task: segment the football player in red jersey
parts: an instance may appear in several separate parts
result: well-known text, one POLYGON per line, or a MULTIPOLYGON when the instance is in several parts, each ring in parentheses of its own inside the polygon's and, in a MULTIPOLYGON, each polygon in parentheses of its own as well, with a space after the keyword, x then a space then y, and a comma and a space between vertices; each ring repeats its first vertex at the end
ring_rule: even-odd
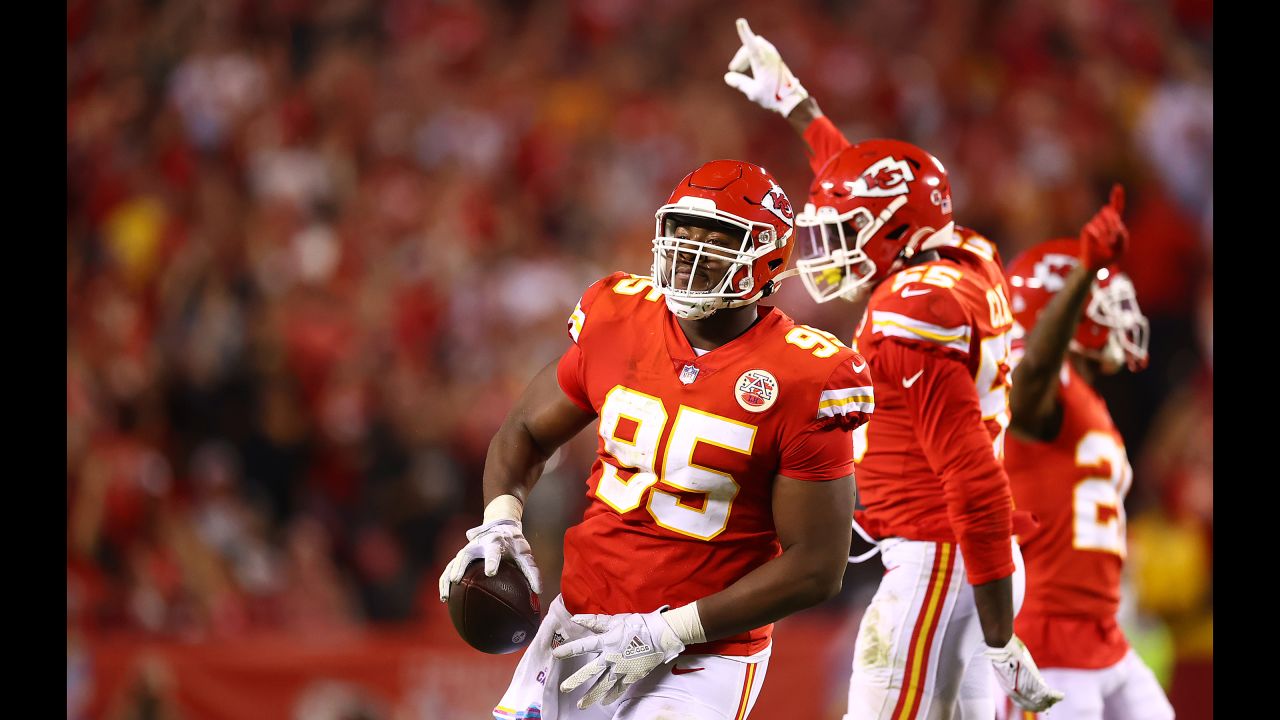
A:
POLYGON ((808 291, 819 302, 871 293, 854 344, 871 365, 878 403, 875 419, 856 433, 860 526, 877 539, 886 572, 862 620, 856 640, 846 719, 993 717, 996 703, 990 688, 991 667, 1005 692, 1022 708, 1043 711, 1063 696, 1047 685, 1013 628, 1025 580, 1014 535, 1033 524, 1030 514, 1014 511, 1009 482, 1002 464, 1004 436, 1009 419, 1009 357, 1013 322, 998 254, 993 243, 954 223, 947 174, 938 159, 916 146, 896 140, 870 140, 851 145, 826 118, 769 42, 738 20, 741 46, 724 80, 759 105, 782 114, 809 145, 814 176, 807 207, 796 218, 802 229, 797 265, 808 291))
POLYGON ((441 600, 471 561, 482 557, 490 574, 505 555, 519 563, 536 591, 541 583, 519 520, 524 500, 553 451, 598 417, 598 454, 587 481, 588 506, 582 521, 566 532, 562 587, 494 712, 495 718, 744 718, 754 703, 766 672, 773 621, 828 598, 840 589, 850 532, 847 513, 853 512, 852 433, 873 411, 872 383, 864 360, 826 332, 796 324, 780 310, 757 303, 775 290, 793 248, 793 211, 784 193, 763 167, 722 159, 705 164, 683 179, 658 212, 652 278, 617 272, 589 286, 569 319, 570 347, 535 377, 491 442, 484 473, 485 519, 439 579, 441 600))
POLYGON ((1027 572, 1026 598, 1014 625, 1018 635, 1034 653, 1047 681, 1067 693, 1052 714, 1089 720, 1170 720, 1175 714, 1153 673, 1129 646, 1117 622, 1122 567, 1126 550, 1124 501, 1132 476, 1122 440, 1101 397, 1091 386, 1098 375, 1146 367, 1148 323, 1139 309, 1132 282, 1114 266, 1127 247, 1128 233, 1122 221, 1123 190, 1117 185, 1108 204, 1085 225, 1079 237, 1047 241, 1023 253, 1007 269, 1017 336, 1010 363, 1014 371, 1010 403, 1012 414, 1005 463, 1017 506, 1038 515, 1039 527, 1019 535, 1027 572))

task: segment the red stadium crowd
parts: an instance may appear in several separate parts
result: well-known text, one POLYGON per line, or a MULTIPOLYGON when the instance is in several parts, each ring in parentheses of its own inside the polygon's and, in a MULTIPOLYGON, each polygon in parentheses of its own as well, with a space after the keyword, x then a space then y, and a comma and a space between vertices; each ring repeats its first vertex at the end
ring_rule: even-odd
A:
MULTIPOLYGON (((793 198, 804 197, 810 175, 799 146, 777 119, 749 109, 720 79, 736 45, 732 19, 743 14, 771 37, 849 138, 900 137, 928 148, 946 163, 966 223, 998 243, 1005 259, 1050 236, 1073 236, 1116 180, 1128 188, 1132 249, 1124 263, 1151 324, 1150 370, 1102 384, 1136 469, 1129 524, 1138 625, 1170 640, 1174 706, 1191 713, 1197 697, 1179 699, 1178 672, 1203 672, 1212 658, 1212 39, 1211 1, 1138 2, 745 2, 730 8, 699 0, 571 2, 69 0, 67 57, 68 224, 67 269, 68 710, 74 717, 84 636, 121 630, 192 640, 242 635, 266 628, 316 633, 419 616, 456 538, 480 516, 479 478, 489 440, 528 378, 564 350, 564 322, 585 286, 613 269, 648 272, 654 212, 677 179, 706 159, 738 157, 769 167, 793 198)), ((594 447, 588 436, 553 461, 525 517, 551 598, 558 589, 559 532, 581 515, 581 486, 594 447)), ((848 338, 856 322, 844 308, 810 305, 795 284, 778 301, 795 318, 848 338)))

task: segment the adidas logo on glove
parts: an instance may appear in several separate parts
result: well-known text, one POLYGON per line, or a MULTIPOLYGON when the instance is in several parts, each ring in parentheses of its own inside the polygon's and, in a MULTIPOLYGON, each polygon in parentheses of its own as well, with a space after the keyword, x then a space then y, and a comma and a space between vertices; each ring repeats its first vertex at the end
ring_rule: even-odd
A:
POLYGON ((624 650, 623 657, 625 659, 652 652, 653 648, 645 642, 637 635, 633 637, 624 650))

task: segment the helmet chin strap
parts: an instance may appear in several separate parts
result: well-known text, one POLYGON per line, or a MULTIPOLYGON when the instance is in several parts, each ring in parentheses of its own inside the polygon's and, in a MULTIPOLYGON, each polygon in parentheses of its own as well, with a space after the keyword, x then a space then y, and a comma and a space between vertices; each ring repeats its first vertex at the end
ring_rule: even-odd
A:
POLYGON ((912 251, 912 255, 913 253, 949 246, 954 246, 958 244, 958 240, 955 239, 954 232, 955 223, 952 221, 947 223, 940 229, 929 234, 919 243, 918 248, 912 251))
POLYGON ((664 293, 666 305, 671 312, 680 318, 698 320, 707 318, 716 312, 719 308, 710 300, 699 302, 691 302, 680 300, 664 293))
POLYGON ((763 291, 757 293, 750 297, 738 299, 720 298, 709 298, 705 300, 694 301, 676 297, 664 292, 665 301, 669 310, 680 318, 696 320, 706 319, 720 310, 741 307, 756 303, 763 295, 763 291))
POLYGON ((1104 364, 1117 368, 1125 366, 1125 352, 1116 334, 1116 330, 1112 329, 1108 336, 1107 341, 1101 353, 1101 358, 1104 364))
POLYGON ((777 286, 779 286, 782 280, 786 278, 799 275, 800 271, 798 267, 792 267, 781 272, 775 275, 771 281, 774 288, 772 292, 776 292, 777 286))
POLYGON ((1106 342, 1101 349, 1097 350, 1088 349, 1081 345, 1076 339, 1072 338, 1069 344, 1070 350, 1099 363, 1105 372, 1109 373, 1126 366, 1126 355, 1123 347, 1115 335, 1116 330, 1112 329, 1106 342))

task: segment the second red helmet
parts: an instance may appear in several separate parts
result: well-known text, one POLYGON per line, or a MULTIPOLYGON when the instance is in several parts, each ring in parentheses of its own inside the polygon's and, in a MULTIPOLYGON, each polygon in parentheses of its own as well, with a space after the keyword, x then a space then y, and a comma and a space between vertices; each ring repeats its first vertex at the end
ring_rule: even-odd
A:
POLYGON ((936 242, 949 240, 954 227, 950 186, 945 168, 933 155, 908 142, 875 138, 846 147, 826 162, 811 184, 808 203, 795 221, 801 229, 797 270, 814 300, 821 303, 853 293, 866 284, 873 286, 902 267, 911 256, 936 242))

